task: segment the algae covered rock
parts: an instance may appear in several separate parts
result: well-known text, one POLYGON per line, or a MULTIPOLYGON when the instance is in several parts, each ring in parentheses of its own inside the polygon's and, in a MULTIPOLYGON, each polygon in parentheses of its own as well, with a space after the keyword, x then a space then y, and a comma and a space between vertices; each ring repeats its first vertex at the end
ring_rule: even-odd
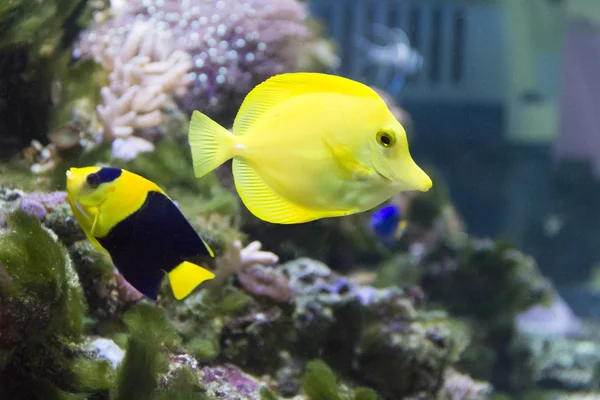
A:
POLYGON ((59 333, 70 338, 78 335, 81 330, 85 307, 78 277, 72 265, 66 250, 58 241, 55 234, 41 226, 37 219, 20 211, 9 213, 1 213, 0 218, 4 219, 5 225, 0 232, 0 263, 2 267, 2 325, 5 329, 0 330, 1 344, 9 344, 40 335, 40 339, 46 335, 59 333))
POLYGON ((106 389, 109 385, 107 376, 108 370, 106 363, 87 357, 78 345, 81 340, 86 307, 78 278, 64 246, 59 243, 55 234, 41 225, 37 218, 18 210, 12 212, 0 211, 0 398, 57 398, 65 391, 73 390, 85 392, 106 389))
POLYGON ((279 266, 288 277, 294 300, 294 309, 292 317, 295 334, 295 346, 298 351, 312 358, 320 356, 326 356, 328 351, 341 357, 340 364, 347 364, 350 360, 362 326, 361 306, 356 284, 346 278, 336 274, 330 270, 328 266, 318 261, 306 258, 302 258, 279 266))
POLYGON ((362 299, 365 316, 365 327, 356 350, 355 368, 362 377, 382 394, 392 398, 401 394, 418 394, 435 393, 441 388, 445 369, 455 361, 455 345, 451 329, 446 320, 444 314, 430 314, 417 310, 413 298, 402 290, 397 288, 378 290, 368 290, 362 299))
POLYGON ((513 379, 518 387, 529 389, 533 387, 550 390, 562 390, 572 392, 584 392, 598 391, 600 387, 600 344, 590 338, 580 337, 565 337, 549 336, 538 334, 520 334, 513 342, 511 350, 516 360, 520 360, 520 367, 514 370, 513 379))
POLYGON ((423 393, 435 393, 440 389, 445 368, 453 361, 455 350, 450 330, 445 319, 435 314, 431 317, 417 309, 417 301, 412 293, 396 287, 380 290, 369 287, 362 287, 350 280, 332 272, 328 267, 317 261, 309 259, 300 259, 280 266, 289 277, 293 292, 295 307, 293 315, 295 342, 294 347, 298 353, 305 357, 317 355, 348 375, 355 376, 388 398, 395 398, 423 393))
POLYGON ((534 259, 522 253, 508 244, 497 241, 474 239, 466 237, 456 237, 455 240, 449 240, 430 251, 423 261, 424 275, 421 282, 424 290, 431 294, 431 300, 436 301, 448 306, 450 311, 458 315, 470 315, 483 319, 508 319, 512 321, 517 314, 538 303, 550 302, 553 297, 553 289, 549 281, 543 277, 534 259))

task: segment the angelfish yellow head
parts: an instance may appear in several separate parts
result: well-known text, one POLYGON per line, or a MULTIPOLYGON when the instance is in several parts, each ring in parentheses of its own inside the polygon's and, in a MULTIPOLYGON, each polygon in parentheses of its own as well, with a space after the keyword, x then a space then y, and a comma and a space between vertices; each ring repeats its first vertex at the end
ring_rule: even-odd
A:
POLYGON ((95 207, 101 204, 106 198, 109 193, 115 191, 116 180, 121 174, 123 170, 115 168, 85 167, 83 168, 71 168, 66 172, 67 182, 66 186, 68 197, 74 202, 82 207, 95 207))
POLYGON ((392 118, 388 118, 388 122, 380 126, 367 136, 368 144, 370 151, 371 162, 376 171, 400 190, 417 190, 425 192, 431 188, 432 182, 430 178, 413 160, 409 151, 406 133, 401 124, 390 114, 392 118))

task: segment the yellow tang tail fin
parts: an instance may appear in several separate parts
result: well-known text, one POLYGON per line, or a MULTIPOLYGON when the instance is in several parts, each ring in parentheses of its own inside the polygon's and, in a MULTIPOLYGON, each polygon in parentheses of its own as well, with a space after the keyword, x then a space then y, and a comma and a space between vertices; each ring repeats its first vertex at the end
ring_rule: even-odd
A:
POLYGON ((233 157, 233 146, 235 139, 232 133, 205 115, 198 111, 194 111, 190 122, 188 139, 191 149, 195 176, 199 178, 207 174, 222 164, 229 159, 233 157))
POLYGON ((213 279, 215 276, 212 272, 204 268, 190 262, 184 261, 171 271, 168 274, 171 287, 174 295, 177 300, 185 299, 198 285, 207 280, 213 279))

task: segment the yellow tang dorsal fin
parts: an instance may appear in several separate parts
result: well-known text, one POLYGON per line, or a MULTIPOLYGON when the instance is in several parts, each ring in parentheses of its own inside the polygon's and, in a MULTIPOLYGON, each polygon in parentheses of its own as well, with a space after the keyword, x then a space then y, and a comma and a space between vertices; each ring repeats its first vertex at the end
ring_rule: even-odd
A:
POLYGON ((347 146, 330 137, 322 139, 323 140, 341 166, 352 175, 352 178, 356 180, 361 180, 375 175, 373 170, 356 159, 351 150, 347 146))
POLYGON ((236 187, 242 200, 251 213, 263 220, 271 223, 284 224, 290 224, 307 222, 328 216, 323 213, 306 209, 291 203, 282 198, 268 187, 257 173, 248 163, 245 159, 239 158, 233 159, 233 172, 236 187))
POLYGON ((168 274, 170 285, 174 295, 177 300, 180 300, 186 297, 199 285, 203 282, 214 278, 215 276, 211 271, 190 262, 184 261, 171 271, 168 274))
POLYGON ((291 97, 304 94, 323 92, 338 93, 372 98, 383 101, 373 89, 359 82, 339 76, 319 73, 303 72, 287 73, 274 76, 261 83, 251 90, 244 100, 235 119, 232 131, 236 135, 242 135, 246 134, 250 126, 269 109, 291 97))

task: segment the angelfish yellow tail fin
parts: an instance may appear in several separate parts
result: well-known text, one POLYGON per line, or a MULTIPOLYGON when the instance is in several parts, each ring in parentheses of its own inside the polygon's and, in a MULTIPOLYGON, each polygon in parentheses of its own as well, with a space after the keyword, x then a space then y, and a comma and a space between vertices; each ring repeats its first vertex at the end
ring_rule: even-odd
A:
POLYGON ((212 272, 204 268, 190 262, 184 261, 171 271, 168 274, 171 287, 174 295, 177 300, 185 299, 198 285, 207 280, 213 279, 215 276, 212 272))
POLYGON ((191 148, 194 172, 196 177, 200 178, 215 169, 229 159, 233 157, 235 138, 233 134, 204 114, 196 110, 194 111, 190 122, 188 140, 191 148))

